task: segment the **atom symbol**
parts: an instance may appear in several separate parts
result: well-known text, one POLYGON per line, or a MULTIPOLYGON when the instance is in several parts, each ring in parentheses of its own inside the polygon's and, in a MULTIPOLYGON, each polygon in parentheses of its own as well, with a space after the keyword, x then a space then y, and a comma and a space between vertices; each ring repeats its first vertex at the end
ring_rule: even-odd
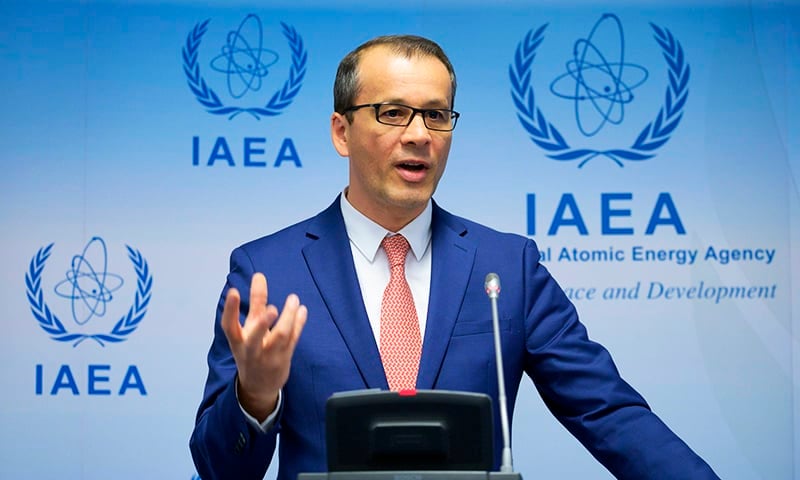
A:
POLYGON ((99 237, 92 237, 81 254, 73 256, 71 264, 71 269, 66 272, 66 278, 55 286, 55 293, 60 296, 71 300, 73 318, 78 325, 84 325, 94 316, 101 317, 105 315, 107 303, 111 301, 113 297, 112 293, 120 288, 124 283, 122 278, 118 275, 107 272, 107 251, 105 242, 99 237), (93 263, 87 258, 90 253, 103 265, 99 271, 95 270, 93 263), (82 303, 89 312, 84 316, 78 318, 78 309, 82 303), (98 246, 92 249, 94 245, 98 246))
POLYGON ((634 100, 633 90, 643 84, 648 79, 648 71, 642 66, 624 63, 625 47, 621 22, 615 14, 604 14, 595 24, 587 38, 577 40, 573 47, 573 58, 566 63, 567 72, 554 79, 550 86, 550 91, 558 97, 574 101, 576 121, 581 132, 587 137, 595 135, 608 123, 618 125, 623 122, 625 105, 630 103, 634 100), (609 42, 602 45, 612 45, 602 52, 595 41, 596 35, 609 42), (593 125, 587 128, 586 124, 593 120, 593 125), (610 62, 608 58, 617 59, 610 62))
POLYGON ((227 36, 227 44, 222 47, 222 53, 211 60, 211 68, 218 72, 226 74, 228 90, 231 96, 237 99, 241 98, 249 91, 258 91, 262 86, 262 79, 268 76, 270 67, 278 61, 279 55, 274 51, 263 47, 263 29, 259 17, 249 13, 242 21, 236 31, 230 31, 227 36), (255 46, 254 48, 242 32, 248 26, 249 33, 255 35, 255 46))

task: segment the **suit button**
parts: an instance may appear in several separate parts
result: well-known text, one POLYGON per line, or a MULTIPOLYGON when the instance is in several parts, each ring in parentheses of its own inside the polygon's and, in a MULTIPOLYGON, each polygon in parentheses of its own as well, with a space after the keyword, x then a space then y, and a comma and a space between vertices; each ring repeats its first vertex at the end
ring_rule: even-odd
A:
POLYGON ((246 445, 247 441, 245 436, 244 436, 243 432, 239 432, 239 436, 237 440, 236 444, 234 448, 234 452, 236 455, 240 455, 246 445))

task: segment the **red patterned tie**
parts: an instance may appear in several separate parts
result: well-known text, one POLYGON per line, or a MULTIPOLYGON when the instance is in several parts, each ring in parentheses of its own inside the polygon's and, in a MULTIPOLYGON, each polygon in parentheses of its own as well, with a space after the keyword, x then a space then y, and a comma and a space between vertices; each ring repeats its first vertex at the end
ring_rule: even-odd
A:
POLYGON ((383 238, 382 245, 388 256, 390 267, 390 280, 384 292, 381 308, 380 333, 380 353, 390 390, 396 391, 415 388, 421 353, 421 337, 418 319, 411 291, 405 277, 404 265, 409 246, 407 241, 401 234, 383 238))

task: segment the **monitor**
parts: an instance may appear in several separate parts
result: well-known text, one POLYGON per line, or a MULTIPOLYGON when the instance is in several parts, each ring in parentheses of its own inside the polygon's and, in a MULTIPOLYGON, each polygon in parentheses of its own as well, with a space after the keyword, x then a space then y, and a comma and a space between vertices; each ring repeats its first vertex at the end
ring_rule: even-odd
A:
POLYGON ((451 470, 489 471, 493 464, 493 421, 490 396, 483 394, 438 390, 414 390, 399 392, 372 390, 361 390, 334 394, 328 400, 326 406, 326 431, 328 472, 399 470, 451 470))

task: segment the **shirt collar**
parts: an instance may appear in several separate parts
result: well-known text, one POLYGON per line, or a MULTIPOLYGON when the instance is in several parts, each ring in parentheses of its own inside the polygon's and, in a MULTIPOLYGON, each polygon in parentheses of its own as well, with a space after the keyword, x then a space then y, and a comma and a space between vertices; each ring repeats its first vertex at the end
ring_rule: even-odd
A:
POLYGON ((402 235, 406 238, 417 261, 421 259, 429 246, 431 237, 432 203, 430 199, 424 211, 398 232, 391 232, 373 221, 354 208, 346 198, 346 189, 341 195, 340 204, 345 226, 350 240, 366 259, 373 262, 384 237, 397 233, 402 235))

